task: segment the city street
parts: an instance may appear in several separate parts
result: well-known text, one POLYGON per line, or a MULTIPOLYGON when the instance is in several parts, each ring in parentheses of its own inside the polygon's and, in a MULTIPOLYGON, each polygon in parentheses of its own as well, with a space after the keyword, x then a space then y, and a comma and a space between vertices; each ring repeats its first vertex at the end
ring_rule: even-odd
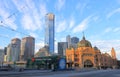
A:
MULTIPOLYGON (((99 70, 97 71, 82 72, 77 72, 73 73, 61 74, 57 74, 59 75, 55 74, 50 76, 40 76, 43 77, 120 77, 120 70, 99 70)), ((41 77, 39 76, 33 76, 36 77, 41 77)))
POLYGON ((20 72, 7 73, 3 72, 5 73, 0 73, 0 77, 9 77, 7 76, 12 77, 120 77, 120 70, 101 70, 87 71, 54 71, 56 72, 48 71, 49 70, 43 71, 36 70, 32 71, 28 71, 20 72))

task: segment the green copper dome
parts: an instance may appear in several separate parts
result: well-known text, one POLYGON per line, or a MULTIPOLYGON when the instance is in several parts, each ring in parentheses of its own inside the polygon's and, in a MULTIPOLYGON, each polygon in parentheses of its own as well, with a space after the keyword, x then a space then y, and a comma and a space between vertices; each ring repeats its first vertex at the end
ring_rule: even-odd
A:
POLYGON ((83 35, 83 39, 78 43, 78 47, 92 47, 91 43, 87 40, 86 40, 84 36, 83 35))
POLYGON ((95 45, 94 50, 99 50, 95 45))

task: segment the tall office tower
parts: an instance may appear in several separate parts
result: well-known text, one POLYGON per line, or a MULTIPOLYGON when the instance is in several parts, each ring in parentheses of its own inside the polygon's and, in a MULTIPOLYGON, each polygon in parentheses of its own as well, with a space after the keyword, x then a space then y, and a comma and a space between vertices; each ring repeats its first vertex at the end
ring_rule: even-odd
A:
POLYGON ((11 49, 11 45, 10 43, 7 47, 7 54, 5 62, 6 61, 7 62, 11 62, 12 60, 12 53, 11 49))
POLYGON ((68 48, 70 48, 71 42, 71 38, 69 34, 66 38, 66 42, 68 43, 68 48))
POLYGON ((72 37, 71 39, 71 43, 72 47, 77 48, 77 43, 79 42, 79 38, 75 37, 72 37))
POLYGON ((46 25, 45 26, 45 45, 49 47, 48 53, 49 52, 51 54, 55 53, 54 52, 54 21, 55 17, 54 14, 50 13, 48 13, 47 15, 46 13, 45 21, 46 25))
POLYGON ((65 56, 66 48, 67 50, 68 46, 67 42, 58 42, 58 54, 62 56, 65 56))
POLYGON ((22 38, 21 45, 21 51, 20 56, 20 60, 25 61, 30 58, 34 57, 35 43, 35 38, 34 38, 30 36, 28 37, 26 37, 22 38))
POLYGON ((7 50, 7 62, 12 62, 19 61, 20 49, 21 40, 17 38, 14 38, 10 41, 12 42, 8 45, 7 50))
POLYGON ((2 66, 4 59, 4 49, 0 49, 0 66, 2 66))
POLYGON ((18 61, 19 61, 20 49, 21 44, 21 40, 18 38, 13 38, 11 41, 11 54, 12 60, 13 62, 18 61))

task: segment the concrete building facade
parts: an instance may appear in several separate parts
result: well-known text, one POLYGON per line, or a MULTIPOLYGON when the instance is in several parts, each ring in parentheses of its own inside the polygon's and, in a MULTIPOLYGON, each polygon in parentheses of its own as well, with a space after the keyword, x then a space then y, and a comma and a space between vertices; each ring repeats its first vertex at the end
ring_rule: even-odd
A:
POLYGON ((77 48, 73 48, 73 47, 67 49, 66 51, 67 67, 70 68, 68 67, 75 68, 73 67, 82 68, 90 68, 92 67, 101 69, 102 68, 113 68, 117 67, 117 63, 116 54, 114 48, 112 48, 111 53, 111 55, 110 55, 107 53, 101 53, 101 51, 95 46, 96 47, 92 47, 91 43, 87 40, 86 40, 84 36, 83 36, 82 40, 78 43, 78 47, 77 48))
POLYGON ((11 51, 12 61, 14 62, 19 61, 20 56, 20 52, 21 40, 18 38, 13 38, 11 41, 11 51))
POLYGON ((4 61, 4 50, 2 49, 0 49, 0 65, 2 65, 4 61))
POLYGON ((30 36, 22 38, 21 45, 20 59, 21 60, 25 61, 30 58, 34 57, 35 45, 35 38, 34 38, 30 36))
POLYGON ((14 62, 19 61, 20 57, 19 59, 20 55, 20 51, 21 41, 19 38, 13 38, 11 41, 11 42, 8 46, 6 50, 7 51, 6 56, 6 57, 7 60, 5 61, 10 62, 14 62))
POLYGON ((67 50, 68 46, 67 42, 58 42, 58 54, 61 56, 65 56, 66 48, 67 50))

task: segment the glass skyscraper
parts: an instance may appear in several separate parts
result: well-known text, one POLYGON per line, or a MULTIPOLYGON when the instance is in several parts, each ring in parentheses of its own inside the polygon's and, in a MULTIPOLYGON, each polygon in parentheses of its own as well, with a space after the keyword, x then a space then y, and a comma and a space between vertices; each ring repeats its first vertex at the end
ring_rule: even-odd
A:
POLYGON ((47 15, 46 13, 45 20, 45 24, 46 22, 45 29, 45 45, 49 47, 49 51, 47 51, 51 54, 55 53, 54 52, 54 16, 55 18, 54 14, 50 13, 48 13, 47 15))

